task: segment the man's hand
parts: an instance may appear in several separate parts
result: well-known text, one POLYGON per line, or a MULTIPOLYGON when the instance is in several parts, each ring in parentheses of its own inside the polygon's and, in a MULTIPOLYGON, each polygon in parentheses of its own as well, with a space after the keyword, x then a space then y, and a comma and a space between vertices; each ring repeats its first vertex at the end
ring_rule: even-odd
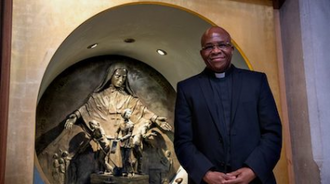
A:
POLYGON ((231 177, 234 178, 224 182, 226 183, 224 184, 247 184, 251 182, 252 180, 256 178, 256 176, 254 172, 249 168, 248 167, 244 167, 230 173, 227 173, 226 175, 231 177))
POLYGON ((172 126, 168 123, 166 122, 166 118, 164 117, 157 117, 155 121, 156 124, 160 126, 163 130, 169 131, 172 130, 172 126))
POLYGON ((75 114, 71 114, 67 120, 66 121, 65 126, 64 124, 65 129, 71 129, 73 125, 73 123, 74 125, 77 119, 77 116, 75 114))
POLYGON ((230 176, 220 172, 213 171, 209 171, 204 175, 203 179, 206 183, 211 184, 224 184, 227 182, 225 181, 231 180, 237 178, 234 176, 230 176))

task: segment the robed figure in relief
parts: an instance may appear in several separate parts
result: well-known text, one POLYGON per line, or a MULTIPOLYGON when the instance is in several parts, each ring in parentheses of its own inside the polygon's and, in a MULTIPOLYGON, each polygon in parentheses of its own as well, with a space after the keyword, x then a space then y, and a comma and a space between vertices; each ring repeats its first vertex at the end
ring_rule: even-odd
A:
MULTIPOLYGON (((107 136, 113 137, 115 134, 122 119, 121 114, 125 109, 131 109, 132 113, 130 119, 137 127, 147 121, 154 123, 161 129, 168 131, 172 129, 171 125, 166 122, 166 118, 157 115, 148 109, 134 93, 129 84, 128 77, 128 70, 124 68, 112 68, 110 67, 104 80, 94 91, 90 96, 86 103, 71 114, 66 121, 65 126, 66 129, 71 129, 78 119, 82 119, 86 128, 87 126, 87 132, 91 129, 88 122, 95 121, 99 122, 104 129, 107 136)), ((117 153, 110 157, 115 166, 121 167, 122 165, 120 157, 117 153)))

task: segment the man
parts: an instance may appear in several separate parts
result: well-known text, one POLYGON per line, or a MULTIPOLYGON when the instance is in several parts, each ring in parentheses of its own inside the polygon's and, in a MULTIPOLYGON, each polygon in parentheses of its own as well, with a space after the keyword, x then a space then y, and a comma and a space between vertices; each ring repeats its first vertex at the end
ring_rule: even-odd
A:
POLYGON ((205 71, 197 75, 178 83, 177 88, 177 97, 175 113, 175 137, 174 141, 175 149, 178 159, 188 173, 189 183, 210 183, 214 184, 223 183, 229 184, 244 183, 276 183, 272 171, 280 157, 282 137, 281 132, 281 124, 274 100, 267 81, 266 75, 262 73, 239 69, 231 64, 234 48, 231 43, 231 38, 228 32, 220 27, 210 27, 203 35, 201 41, 202 48, 200 53, 206 65, 205 71))

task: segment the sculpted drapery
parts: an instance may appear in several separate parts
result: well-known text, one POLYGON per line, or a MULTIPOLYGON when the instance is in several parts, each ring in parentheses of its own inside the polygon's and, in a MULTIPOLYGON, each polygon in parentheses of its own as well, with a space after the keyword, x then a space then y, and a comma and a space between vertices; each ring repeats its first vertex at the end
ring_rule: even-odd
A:
POLYGON ((83 106, 79 108, 76 114, 84 120, 84 122, 88 122, 92 120, 98 121, 105 130, 107 135, 114 136, 115 131, 119 124, 121 120, 121 112, 126 109, 131 109, 132 111, 131 121, 135 124, 149 120, 155 121, 157 117, 154 113, 147 109, 147 107, 143 105, 139 99, 122 91, 115 90, 113 87, 110 87, 101 92, 92 94, 88 100, 83 106))

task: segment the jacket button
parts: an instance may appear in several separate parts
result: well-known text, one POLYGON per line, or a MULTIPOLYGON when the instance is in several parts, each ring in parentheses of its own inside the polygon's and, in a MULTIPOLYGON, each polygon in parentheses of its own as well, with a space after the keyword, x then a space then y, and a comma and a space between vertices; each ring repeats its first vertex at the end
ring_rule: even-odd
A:
POLYGON ((223 140, 221 139, 219 139, 219 143, 223 144, 223 140))

